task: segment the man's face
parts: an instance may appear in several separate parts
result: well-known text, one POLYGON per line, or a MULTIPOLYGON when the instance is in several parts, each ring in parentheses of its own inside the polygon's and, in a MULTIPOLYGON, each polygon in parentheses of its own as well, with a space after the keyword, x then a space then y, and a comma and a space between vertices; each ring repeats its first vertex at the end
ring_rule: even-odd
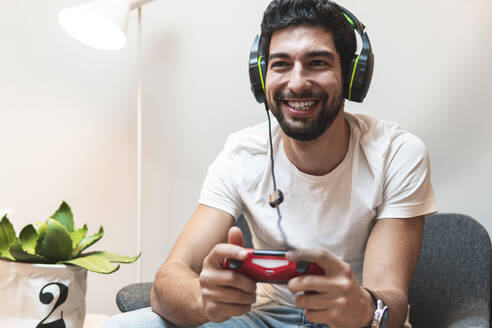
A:
POLYGON ((335 47, 332 34, 321 27, 314 27, 301 25, 288 27, 274 32, 271 39, 266 84, 266 92, 268 105, 280 124, 285 134, 294 139, 304 141, 315 139, 330 127, 343 105, 342 75, 339 56, 335 47))

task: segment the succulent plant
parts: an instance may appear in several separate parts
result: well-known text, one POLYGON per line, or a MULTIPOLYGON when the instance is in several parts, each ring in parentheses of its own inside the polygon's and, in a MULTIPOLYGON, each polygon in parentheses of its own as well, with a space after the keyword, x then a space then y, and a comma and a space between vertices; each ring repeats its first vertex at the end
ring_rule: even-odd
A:
POLYGON ((87 224, 76 230, 70 205, 63 201, 57 211, 43 223, 37 224, 37 229, 31 224, 25 226, 17 237, 13 226, 5 214, 0 222, 0 259, 9 261, 46 264, 66 264, 78 266, 94 272, 108 274, 119 270, 119 264, 115 265, 114 263, 131 263, 137 260, 141 254, 132 257, 124 256, 110 252, 98 251, 81 253, 103 237, 104 231, 102 225, 97 233, 87 236, 88 230, 87 224))

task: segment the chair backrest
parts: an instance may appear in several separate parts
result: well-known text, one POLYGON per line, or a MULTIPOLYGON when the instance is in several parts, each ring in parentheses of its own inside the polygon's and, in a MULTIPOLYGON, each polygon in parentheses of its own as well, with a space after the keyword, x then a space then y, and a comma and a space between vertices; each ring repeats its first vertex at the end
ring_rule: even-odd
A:
POLYGON ((409 302, 411 306, 410 321, 415 328, 465 327, 489 327, 490 317, 490 304, 491 242, 487 231, 476 221, 470 217, 458 214, 435 214, 426 218, 422 250, 409 292, 409 302))
POLYGON ((245 219, 243 215, 242 215, 240 216, 239 216, 236 222, 236 225, 240 228, 243 233, 243 236, 245 244, 244 246, 247 248, 253 248, 252 242, 252 238, 250 230, 248 224, 245 219))

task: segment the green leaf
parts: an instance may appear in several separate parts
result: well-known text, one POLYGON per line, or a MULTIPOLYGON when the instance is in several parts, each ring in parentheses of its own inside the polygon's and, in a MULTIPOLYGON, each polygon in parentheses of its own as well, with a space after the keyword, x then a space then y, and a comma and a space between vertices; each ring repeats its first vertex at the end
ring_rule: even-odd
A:
POLYGON ((21 242, 18 238, 10 247, 10 251, 13 256, 18 262, 37 263, 50 263, 50 261, 44 257, 39 255, 29 253, 24 249, 22 247, 21 242))
POLYGON ((41 254, 40 253, 46 233, 48 229, 48 227, 47 223, 39 223, 36 225, 39 225, 38 232, 38 237, 36 243, 35 253, 37 254, 41 254))
POLYGON ((25 226, 20 233, 19 238, 21 243, 22 249, 31 254, 35 254, 36 243, 37 241, 38 235, 36 231, 36 230, 32 224, 28 224, 30 225, 25 226))
POLYGON ((68 204, 64 201, 63 201, 59 208, 51 217, 63 225, 68 232, 74 232, 74 224, 73 215, 71 209, 68 204))
MULTIPOLYGON (((57 221, 53 219, 48 219, 46 223, 47 229, 45 233, 38 238, 38 241, 36 247, 36 253, 54 262, 70 259, 72 251, 72 241, 69 234, 65 229, 63 225, 57 221), (42 237, 41 243, 39 240, 42 237)), ((39 228, 43 227, 43 225, 39 228)))
POLYGON ((0 259, 3 260, 10 261, 14 261, 15 263, 15 258, 12 257, 12 258, 5 257, 0 255, 0 259))
POLYGON ((85 237, 80 243, 73 251, 72 254, 72 258, 79 256, 81 252, 89 247, 102 238, 104 234, 104 230, 102 226, 101 226, 98 232, 92 235, 85 237))
POLYGON ((111 263, 105 256, 100 253, 104 252, 95 252, 88 255, 81 256, 77 258, 69 260, 63 261, 60 263, 66 264, 70 264, 78 266, 97 273, 109 274, 114 272, 118 270, 120 266, 111 264, 111 263))
POLYGON ((16 235, 13 226, 7 217, 5 214, 0 223, 0 256, 7 258, 11 260, 15 260, 9 252, 9 248, 16 239, 16 235))
POLYGON ((98 251, 96 252, 92 252, 84 254, 84 256, 88 256, 94 254, 99 254, 99 256, 101 256, 105 258, 109 261, 113 263, 132 263, 136 261, 141 255, 141 253, 133 257, 121 255, 115 253, 102 251, 98 251))
POLYGON ((88 230, 87 224, 83 224, 85 225, 81 228, 75 231, 70 233, 70 237, 72 241, 72 248, 74 249, 78 248, 77 247, 84 238, 86 237, 88 230))

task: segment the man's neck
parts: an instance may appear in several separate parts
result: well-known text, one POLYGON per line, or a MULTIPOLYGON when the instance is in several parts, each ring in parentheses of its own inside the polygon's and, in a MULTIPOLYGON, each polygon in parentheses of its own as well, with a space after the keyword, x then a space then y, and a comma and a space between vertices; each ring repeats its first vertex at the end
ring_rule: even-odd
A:
POLYGON ((335 169, 344 159, 348 150, 350 135, 350 128, 344 117, 344 111, 341 110, 332 125, 319 137, 310 141, 299 141, 291 138, 283 134, 284 150, 289 160, 301 171, 307 174, 318 176, 327 174, 335 169))

